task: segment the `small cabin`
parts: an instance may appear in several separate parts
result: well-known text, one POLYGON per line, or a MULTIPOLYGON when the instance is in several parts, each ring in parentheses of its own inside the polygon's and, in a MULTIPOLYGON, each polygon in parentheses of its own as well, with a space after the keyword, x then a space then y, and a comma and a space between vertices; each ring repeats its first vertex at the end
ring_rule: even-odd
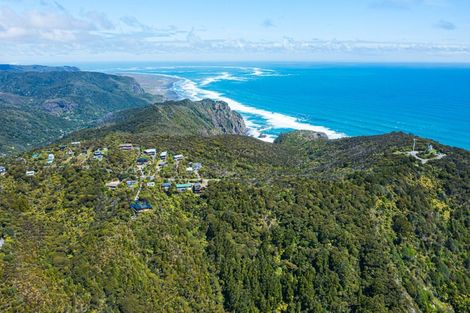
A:
POLYGON ((154 157, 156 156, 157 152, 157 150, 153 148, 152 149, 148 149, 144 150, 144 154, 154 157))
POLYGON ((168 182, 164 183, 162 183, 161 186, 163 189, 167 191, 171 188, 172 184, 168 182))
POLYGON ((186 170, 186 172, 193 172, 194 171, 193 167, 187 167, 186 170))
POLYGON ((73 142, 71 142, 71 145, 74 146, 80 146, 81 144, 81 142, 77 141, 73 142))
POLYGON ((27 174, 25 175, 30 177, 35 175, 35 171, 28 171, 25 173, 27 174))
POLYGON ((145 165, 150 161, 148 159, 144 158, 138 158, 136 163, 138 164, 136 165, 142 165, 140 166, 145 165))
POLYGON ((119 186, 120 182, 119 180, 117 181, 113 181, 106 184, 106 188, 107 187, 110 189, 115 189, 119 186))
POLYGON ((168 156, 168 152, 166 151, 162 152, 160 155, 160 159, 164 161, 166 160, 168 156))
POLYGON ((163 167, 166 166, 167 163, 165 162, 161 162, 157 165, 161 168, 163 167))
POLYGON ((103 154, 101 150, 99 149, 93 152, 93 158, 98 160, 102 160, 103 158, 103 154))
POLYGON ((129 187, 134 187, 137 183, 137 181, 129 180, 130 181, 126 181, 126 185, 129 187))
POLYGON ((151 204, 146 200, 135 200, 137 201, 133 201, 130 205, 130 208, 137 212, 138 213, 143 212, 149 210, 153 208, 151 204))
POLYGON ((4 166, 0 166, 0 175, 2 175, 6 173, 6 168, 4 166))
POLYGON ((201 183, 198 183, 194 184, 193 188, 193 192, 197 194, 200 194, 204 189, 201 183))
POLYGON ((134 149, 133 145, 128 143, 124 143, 126 144, 120 144, 119 147, 120 150, 129 151, 134 149))
POLYGON ((53 163, 55 158, 54 154, 49 154, 48 157, 47 162, 48 164, 52 164, 53 163))
POLYGON ((183 160, 184 156, 181 154, 177 154, 179 155, 175 155, 174 158, 175 161, 179 161, 183 160))
POLYGON ((191 183, 188 183, 184 184, 178 184, 177 183, 176 188, 178 192, 184 192, 188 190, 191 190, 193 186, 191 183))

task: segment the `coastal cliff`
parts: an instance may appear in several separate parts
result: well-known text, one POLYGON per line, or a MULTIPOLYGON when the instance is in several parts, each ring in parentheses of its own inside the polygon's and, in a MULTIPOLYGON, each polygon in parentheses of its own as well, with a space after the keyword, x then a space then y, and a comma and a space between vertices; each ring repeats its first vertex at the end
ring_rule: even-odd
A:
POLYGON ((171 136, 184 136, 193 135, 208 136, 229 134, 238 135, 245 135, 247 131, 246 126, 242 117, 239 113, 232 111, 228 105, 224 102, 205 99, 200 101, 192 101, 188 100, 163 102, 141 108, 122 111, 107 119, 106 123, 100 128, 96 130, 86 130, 80 133, 81 136, 91 137, 96 136, 96 131, 100 134, 115 132, 140 133, 153 133, 163 134, 171 136))

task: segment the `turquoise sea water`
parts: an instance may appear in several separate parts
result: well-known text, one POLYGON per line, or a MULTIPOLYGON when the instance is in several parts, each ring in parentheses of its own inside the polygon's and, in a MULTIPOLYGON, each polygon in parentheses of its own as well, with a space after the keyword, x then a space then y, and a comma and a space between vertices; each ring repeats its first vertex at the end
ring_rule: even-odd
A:
POLYGON ((182 98, 197 99, 207 97, 225 100, 244 116, 254 135, 265 134, 272 140, 278 134, 289 129, 299 129, 303 128, 323 131, 333 138, 344 136, 371 135, 397 131, 411 132, 417 135, 434 139, 449 145, 470 149, 470 65, 384 65, 344 64, 246 64, 210 65, 190 64, 186 65, 152 64, 97 65, 96 69, 112 71, 170 75, 182 78, 173 86, 182 98))

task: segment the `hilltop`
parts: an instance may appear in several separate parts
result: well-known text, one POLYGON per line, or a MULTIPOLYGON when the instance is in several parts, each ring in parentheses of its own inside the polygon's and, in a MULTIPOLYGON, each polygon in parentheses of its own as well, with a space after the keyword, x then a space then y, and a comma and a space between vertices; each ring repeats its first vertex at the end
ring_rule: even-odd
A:
POLYGON ((167 101, 151 105, 141 108, 133 109, 119 112, 108 118, 100 128, 85 130, 72 136, 79 137, 96 138, 114 132, 136 133, 140 134, 151 133, 162 135, 177 136, 199 135, 204 136, 228 134, 237 134, 242 135, 246 133, 247 129, 241 115, 231 109, 225 102, 207 99, 199 101, 192 101, 188 100, 176 101, 167 101))

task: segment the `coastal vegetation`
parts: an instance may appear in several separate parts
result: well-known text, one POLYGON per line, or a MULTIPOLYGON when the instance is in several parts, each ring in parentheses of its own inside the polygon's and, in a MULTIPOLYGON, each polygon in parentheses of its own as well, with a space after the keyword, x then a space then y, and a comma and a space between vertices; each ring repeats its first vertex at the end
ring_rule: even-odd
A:
MULTIPOLYGON (((414 138, 399 132, 381 136, 348 138, 339 140, 290 141, 274 144, 239 135, 205 136, 164 136, 149 132, 97 132, 92 139, 88 133, 78 147, 64 142, 24 154, 20 158, 2 159, 8 173, 0 178, 0 237, 5 240, 0 252, 0 310, 7 312, 411 312, 468 312, 470 283, 469 228, 470 156, 468 152, 432 143, 448 157, 425 164, 399 152, 409 150, 414 138), (106 182, 135 175, 136 152, 118 149, 121 143, 133 143, 137 146, 184 154, 188 161, 200 161, 204 166, 204 176, 213 179, 204 193, 166 191, 159 187, 142 189, 141 197, 153 205, 150 211, 136 215, 130 208, 136 190, 128 188, 107 189, 106 182), (86 158, 87 153, 100 148, 108 149, 102 161, 86 158), (47 166, 45 155, 55 153, 55 163, 47 166), (26 170, 36 170, 36 176, 25 177, 26 170), (72 157, 67 152, 69 148, 75 153, 72 157), (44 157, 31 158, 38 153, 44 157)), ((428 145, 428 140, 418 139, 418 147, 428 145)))

